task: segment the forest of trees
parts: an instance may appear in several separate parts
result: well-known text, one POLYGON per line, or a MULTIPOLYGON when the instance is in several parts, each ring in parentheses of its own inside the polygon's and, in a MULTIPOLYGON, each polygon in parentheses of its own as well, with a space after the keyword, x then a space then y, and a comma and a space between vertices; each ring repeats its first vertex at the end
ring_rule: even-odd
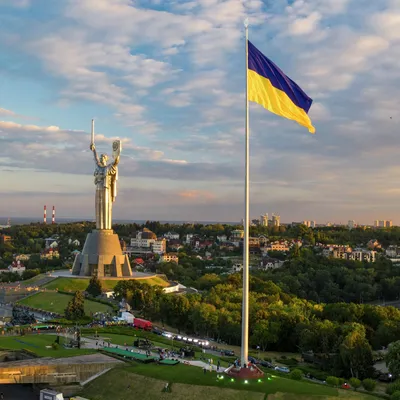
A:
MULTIPOLYGON (((253 347, 260 346, 263 350, 315 352, 325 360, 323 367, 335 376, 354 376, 361 379, 371 376, 373 362, 372 349, 380 349, 400 337, 400 310, 392 307, 380 307, 371 305, 347 303, 317 304, 286 293, 273 282, 255 278, 251 279, 250 309, 250 338, 253 347)), ((185 332, 220 339, 239 346, 241 334, 241 316, 242 284, 240 275, 230 275, 225 283, 221 283, 202 293, 190 294, 177 296, 163 293, 161 289, 134 281, 120 281, 115 288, 116 297, 127 299, 133 309, 140 313, 146 318, 161 321, 185 332)))

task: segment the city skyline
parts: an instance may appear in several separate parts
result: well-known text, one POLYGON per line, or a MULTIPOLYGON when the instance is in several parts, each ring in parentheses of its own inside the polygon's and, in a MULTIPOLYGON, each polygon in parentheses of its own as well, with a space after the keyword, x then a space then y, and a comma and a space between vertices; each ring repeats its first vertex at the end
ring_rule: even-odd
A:
POLYGON ((41 216, 44 204, 57 206, 58 217, 89 218, 93 209, 92 160, 89 149, 91 117, 96 119, 96 143, 99 151, 110 154, 112 140, 119 136, 124 142, 117 204, 114 211, 115 219, 156 220, 240 221, 243 215, 244 115, 244 17, 250 19, 250 39, 260 50, 274 61, 314 99, 310 114, 317 133, 313 137, 291 121, 281 119, 253 104, 250 111, 251 143, 251 215, 258 216, 266 210, 274 210, 284 222, 308 220, 373 224, 373 220, 390 219, 395 226, 400 220, 398 180, 400 169, 396 162, 396 148, 400 143, 396 128, 399 93, 397 60, 400 52, 400 8, 395 1, 387 0, 375 5, 368 1, 340 0, 277 1, 268 7, 263 1, 216 0, 178 1, 167 7, 157 0, 133 2, 126 0, 69 0, 55 4, 40 0, 0 0, 0 72, 0 144, 1 194, 0 215, 6 217, 41 216))

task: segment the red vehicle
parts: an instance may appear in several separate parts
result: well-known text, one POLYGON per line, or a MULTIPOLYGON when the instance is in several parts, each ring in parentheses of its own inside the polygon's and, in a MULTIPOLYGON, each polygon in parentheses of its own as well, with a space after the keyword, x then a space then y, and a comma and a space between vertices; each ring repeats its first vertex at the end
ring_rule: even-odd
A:
POLYGON ((138 328, 143 329, 149 331, 151 331, 153 326, 152 327, 152 323, 150 321, 138 318, 134 318, 134 320, 133 324, 135 328, 138 328))

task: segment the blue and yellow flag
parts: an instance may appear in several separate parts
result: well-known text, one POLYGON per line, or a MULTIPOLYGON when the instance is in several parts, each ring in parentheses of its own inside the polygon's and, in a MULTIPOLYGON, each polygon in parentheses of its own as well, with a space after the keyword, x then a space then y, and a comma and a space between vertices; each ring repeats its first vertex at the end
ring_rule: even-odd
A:
POLYGON ((248 40, 248 100, 259 104, 273 113, 295 121, 308 128, 309 132, 315 133, 315 129, 312 124, 308 114, 312 101, 300 87, 280 70, 276 65, 265 56, 248 40))

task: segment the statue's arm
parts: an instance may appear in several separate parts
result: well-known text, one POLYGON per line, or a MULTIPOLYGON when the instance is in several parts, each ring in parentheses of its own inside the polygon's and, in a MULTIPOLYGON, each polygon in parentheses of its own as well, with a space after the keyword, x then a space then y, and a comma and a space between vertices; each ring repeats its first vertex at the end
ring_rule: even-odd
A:
POLYGON ((100 166, 100 162, 98 157, 96 149, 94 144, 93 143, 90 145, 90 149, 93 153, 95 162, 98 166, 100 166))
POLYGON ((119 154, 114 160, 115 161, 111 164, 115 167, 117 167, 119 163, 120 159, 120 158, 119 154))

